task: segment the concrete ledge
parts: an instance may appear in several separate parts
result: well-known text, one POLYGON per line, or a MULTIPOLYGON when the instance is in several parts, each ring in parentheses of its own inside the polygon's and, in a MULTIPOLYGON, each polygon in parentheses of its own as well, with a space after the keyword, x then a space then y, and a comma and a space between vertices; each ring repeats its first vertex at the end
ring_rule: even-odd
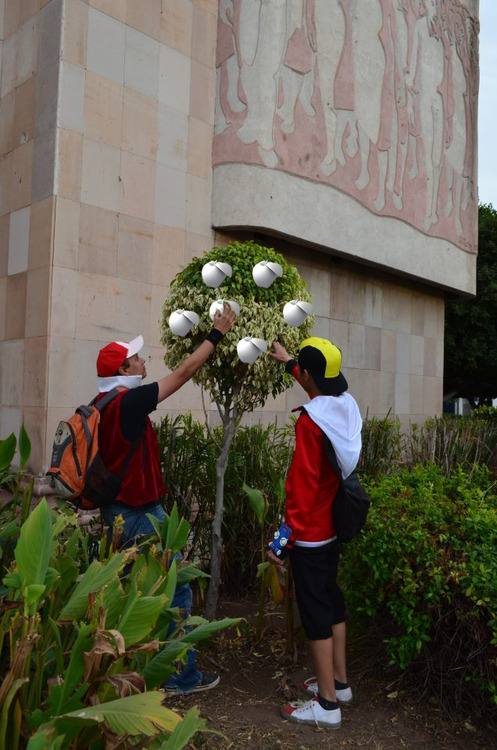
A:
POLYGON ((461 249, 448 241, 427 235, 398 219, 374 214, 353 198, 328 185, 319 184, 284 172, 246 164, 225 164, 214 167, 212 213, 212 222, 215 228, 224 230, 241 229, 261 230, 308 244, 324 251, 421 281, 442 289, 465 295, 474 295, 476 291, 476 255, 461 249))

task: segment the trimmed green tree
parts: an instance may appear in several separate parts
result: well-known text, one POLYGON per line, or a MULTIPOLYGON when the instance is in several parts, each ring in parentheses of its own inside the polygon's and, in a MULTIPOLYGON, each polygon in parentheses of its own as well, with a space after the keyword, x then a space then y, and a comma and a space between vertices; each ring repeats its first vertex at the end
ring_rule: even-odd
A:
POLYGON ((296 268, 288 264, 282 256, 273 250, 250 241, 245 243, 235 242, 224 248, 214 248, 201 258, 194 258, 174 279, 163 307, 162 342, 166 346, 165 363, 171 369, 175 369, 205 338, 212 325, 209 315, 211 303, 220 298, 237 302, 241 308, 233 327, 207 362, 194 377, 194 381, 209 393, 211 400, 216 404, 222 424, 222 439, 216 464, 216 497, 212 526, 211 575, 206 603, 206 616, 211 617, 216 610, 221 579, 222 525, 224 505, 224 479, 230 447, 243 414, 264 406, 269 396, 277 396, 292 384, 291 378, 285 374, 281 364, 262 353, 253 364, 245 364, 238 358, 237 345, 240 340, 249 336, 265 340, 269 348, 276 339, 290 352, 297 352, 299 343, 309 335, 315 318, 309 316, 299 328, 288 325, 283 318, 283 306, 291 300, 310 301, 310 295, 296 268), (168 324, 169 315, 177 309, 192 310, 200 316, 200 322, 184 337, 173 335, 168 324), (232 266, 232 276, 226 278, 220 287, 215 289, 207 287, 202 280, 202 267, 210 261, 221 261, 232 266), (258 287, 252 278, 252 269, 258 263, 265 260, 279 263, 284 271, 282 277, 276 279, 269 288, 258 287))

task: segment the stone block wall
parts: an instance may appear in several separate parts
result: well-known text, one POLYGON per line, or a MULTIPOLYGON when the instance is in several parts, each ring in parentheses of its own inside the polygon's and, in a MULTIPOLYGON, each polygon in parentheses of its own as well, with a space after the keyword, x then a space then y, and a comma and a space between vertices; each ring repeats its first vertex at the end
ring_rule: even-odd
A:
MULTIPOLYGON (((277 246, 299 269, 314 295, 317 334, 331 337, 344 350, 344 371, 364 414, 398 413, 404 421, 417 420, 441 411, 442 382, 444 257, 423 249, 425 286, 412 283, 419 263, 410 249, 424 243, 425 234, 417 232, 416 243, 395 256, 396 230, 389 229, 390 249, 374 271, 358 264, 368 261, 367 237, 381 238, 386 221, 402 227, 392 207, 374 211, 366 200, 354 220, 374 215, 374 230, 352 232, 348 214, 322 204, 320 190, 336 182, 340 170, 315 185, 307 179, 305 191, 285 189, 296 176, 269 166, 256 154, 234 179, 216 149, 218 202, 212 201, 216 89, 230 72, 224 69, 233 55, 215 60, 219 26, 218 0, 0 0, 0 438, 17 431, 23 420, 33 443, 31 467, 36 473, 46 468, 56 423, 95 394, 95 360, 99 348, 109 341, 144 334, 150 379, 165 373, 159 328, 160 309, 172 278, 192 257, 250 231, 275 232, 277 246), (307 237, 304 224, 284 225, 282 207, 296 197, 312 209, 319 207, 319 223, 308 213, 316 232, 307 237), (271 174, 285 181, 278 190, 280 211, 271 211, 271 174), (320 241, 333 228, 333 243, 320 241), (239 202, 245 174, 250 178, 239 202), (260 182, 252 180, 253 170, 259 170, 260 182), (429 288, 430 275, 439 288, 429 288)), ((303 400, 295 387, 249 417, 248 421, 286 420, 289 409, 303 400)), ((199 419, 203 414, 199 389, 189 384, 160 408, 159 414, 191 411, 199 419)), ((470 292, 475 257, 449 241, 459 280, 453 287, 470 292)), ((445 239, 431 232, 438 253, 445 239)), ((222 24, 227 25, 225 1, 221 2, 222 24)), ((242 124, 242 112, 236 113, 236 128, 242 124)), ((463 230, 471 232, 469 212, 463 230)), ((356 199, 347 195, 347 212, 356 199)), ((218 128, 217 139, 230 135, 218 128)))

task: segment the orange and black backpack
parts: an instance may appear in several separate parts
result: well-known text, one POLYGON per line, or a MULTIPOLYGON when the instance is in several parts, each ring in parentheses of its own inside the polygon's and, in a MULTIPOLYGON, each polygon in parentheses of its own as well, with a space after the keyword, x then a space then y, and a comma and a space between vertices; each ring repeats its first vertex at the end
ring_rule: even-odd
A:
POLYGON ((60 422, 57 428, 53 444, 50 468, 46 475, 50 485, 60 497, 70 501, 80 509, 86 510, 95 509, 112 502, 119 492, 123 478, 137 444, 133 444, 119 475, 112 474, 104 464, 99 451, 99 432, 101 413, 109 403, 119 395, 119 389, 113 389, 99 400, 95 399, 87 405, 81 405, 70 419, 60 422))

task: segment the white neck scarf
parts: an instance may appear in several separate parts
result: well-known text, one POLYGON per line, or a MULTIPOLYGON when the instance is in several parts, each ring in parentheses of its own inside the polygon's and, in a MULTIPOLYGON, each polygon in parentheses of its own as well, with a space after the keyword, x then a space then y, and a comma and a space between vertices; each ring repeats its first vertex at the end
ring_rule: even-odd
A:
POLYGON ((98 378, 98 389, 100 393, 108 392, 117 387, 124 387, 128 389, 132 389, 141 385, 142 381, 142 375, 131 375, 129 376, 123 376, 101 377, 98 378))

